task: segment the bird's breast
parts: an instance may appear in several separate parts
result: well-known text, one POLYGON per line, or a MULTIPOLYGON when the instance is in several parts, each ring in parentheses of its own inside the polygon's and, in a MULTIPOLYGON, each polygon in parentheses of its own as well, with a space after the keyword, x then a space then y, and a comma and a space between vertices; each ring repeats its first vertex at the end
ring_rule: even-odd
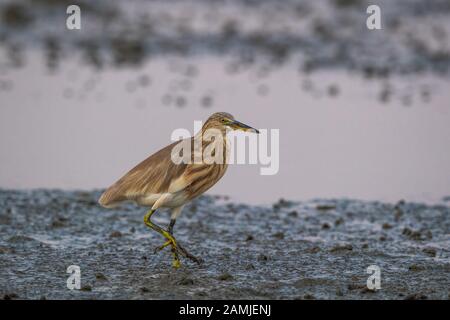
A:
POLYGON ((189 183, 186 190, 190 200, 196 197, 205 192, 214 185, 222 178, 225 173, 227 168, 227 163, 223 164, 200 164, 186 170, 186 179, 189 183))

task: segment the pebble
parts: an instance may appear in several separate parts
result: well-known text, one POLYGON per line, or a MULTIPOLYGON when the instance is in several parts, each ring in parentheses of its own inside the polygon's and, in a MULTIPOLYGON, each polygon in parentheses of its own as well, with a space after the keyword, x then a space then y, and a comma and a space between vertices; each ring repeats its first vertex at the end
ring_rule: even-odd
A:
POLYGON ((220 275, 219 274, 218 280, 224 281, 228 281, 233 280, 233 276, 230 274, 226 272, 224 273, 220 275))

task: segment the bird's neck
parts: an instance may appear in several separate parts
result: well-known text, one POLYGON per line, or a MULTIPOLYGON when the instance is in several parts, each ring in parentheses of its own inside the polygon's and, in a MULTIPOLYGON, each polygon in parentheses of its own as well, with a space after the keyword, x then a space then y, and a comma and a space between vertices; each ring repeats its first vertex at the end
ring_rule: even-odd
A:
POLYGON ((194 139, 200 141, 201 139, 204 143, 208 144, 212 142, 218 143, 221 140, 226 141, 227 135, 227 131, 226 127, 221 127, 219 128, 215 127, 211 127, 206 124, 202 127, 202 128, 194 137, 194 139))
POLYGON ((229 142, 227 138, 226 129, 209 128, 208 127, 206 131, 204 128, 196 134, 193 138, 194 146, 194 153, 201 152, 203 158, 210 156, 216 160, 216 163, 228 163, 229 153, 229 142))

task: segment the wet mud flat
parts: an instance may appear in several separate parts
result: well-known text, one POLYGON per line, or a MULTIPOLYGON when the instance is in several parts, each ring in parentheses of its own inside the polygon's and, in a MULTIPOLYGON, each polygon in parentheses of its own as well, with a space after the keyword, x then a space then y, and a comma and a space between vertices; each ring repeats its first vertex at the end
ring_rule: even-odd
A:
MULTIPOLYGON (((342 199, 295 202, 282 199, 271 206, 258 207, 235 203, 222 196, 203 196, 186 206, 174 229, 175 236, 191 252, 203 258, 202 266, 186 260, 179 270, 172 269, 169 249, 155 254, 152 249, 162 244, 163 239, 146 228, 142 220, 145 210, 130 204, 111 210, 100 208, 96 201, 101 192, 46 190, 21 191, 0 190, 0 297, 4 299, 450 299, 450 207, 446 205, 430 205, 400 202, 393 204, 342 199), (81 270, 81 290, 69 290, 65 284, 69 275, 66 271, 69 265, 78 265, 81 270), (381 269, 381 289, 374 291, 367 289, 367 268, 375 264, 381 269)), ((169 219, 168 213, 161 211, 155 218, 155 222, 165 226, 169 219)))

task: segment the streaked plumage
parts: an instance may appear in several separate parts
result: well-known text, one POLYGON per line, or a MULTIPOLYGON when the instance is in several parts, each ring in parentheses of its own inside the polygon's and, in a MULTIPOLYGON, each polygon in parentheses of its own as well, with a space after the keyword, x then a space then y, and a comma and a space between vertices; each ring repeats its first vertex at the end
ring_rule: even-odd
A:
MULTIPOLYGON (((171 230, 185 203, 204 193, 219 181, 227 171, 229 150, 226 135, 227 128, 258 131, 235 120, 233 116, 227 113, 219 112, 210 116, 203 126, 201 131, 194 136, 183 141, 178 141, 169 145, 150 156, 132 169, 105 191, 99 199, 99 203, 106 208, 111 208, 125 201, 133 201, 140 205, 153 208, 150 216, 156 209, 165 207, 172 209, 171 225, 168 231, 171 235, 171 230), (172 150, 180 143, 191 143, 191 160, 193 161, 198 153, 204 151, 208 146, 213 149, 218 141, 206 137, 209 129, 220 130, 220 134, 223 138, 223 163, 185 163, 175 164, 171 158, 172 150), (200 151, 198 146, 203 146, 200 151)), ((153 224, 152 228, 161 233, 165 230, 153 224)), ((175 243, 172 250, 175 251, 175 243)))

